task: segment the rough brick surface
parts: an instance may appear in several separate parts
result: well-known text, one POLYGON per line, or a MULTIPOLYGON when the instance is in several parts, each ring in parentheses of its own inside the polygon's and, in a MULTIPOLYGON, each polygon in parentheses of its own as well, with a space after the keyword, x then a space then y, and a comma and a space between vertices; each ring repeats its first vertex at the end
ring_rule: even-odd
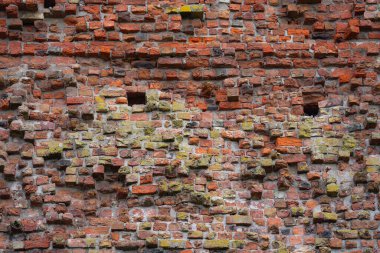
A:
POLYGON ((44 0, 0 0, 0 251, 57 252, 178 252, 187 253, 220 252, 304 252, 380 253, 380 203, 379 199, 380 139, 379 118, 380 90, 380 14, 378 1, 298 0, 186 0, 167 1, 139 0, 56 0, 53 7, 44 10, 44 0))

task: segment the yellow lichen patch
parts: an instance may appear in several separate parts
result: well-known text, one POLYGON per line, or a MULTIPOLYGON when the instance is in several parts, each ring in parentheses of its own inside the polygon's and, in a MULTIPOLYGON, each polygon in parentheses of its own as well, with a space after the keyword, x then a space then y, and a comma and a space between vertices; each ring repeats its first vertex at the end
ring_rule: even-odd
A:
POLYGON ((203 5, 185 5, 180 8, 179 12, 203 12, 203 5))
POLYGON ((166 8, 165 12, 168 14, 173 14, 187 12, 203 12, 203 5, 184 5, 180 7, 170 7, 166 8))

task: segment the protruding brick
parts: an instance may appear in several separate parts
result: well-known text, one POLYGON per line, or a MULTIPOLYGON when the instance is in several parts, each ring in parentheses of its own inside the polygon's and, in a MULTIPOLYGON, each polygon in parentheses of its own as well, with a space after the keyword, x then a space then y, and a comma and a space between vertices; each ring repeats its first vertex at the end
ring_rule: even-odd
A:
POLYGON ((146 195, 153 194, 157 192, 157 186, 155 185, 140 185, 136 186, 132 186, 132 192, 133 194, 142 195, 146 195))

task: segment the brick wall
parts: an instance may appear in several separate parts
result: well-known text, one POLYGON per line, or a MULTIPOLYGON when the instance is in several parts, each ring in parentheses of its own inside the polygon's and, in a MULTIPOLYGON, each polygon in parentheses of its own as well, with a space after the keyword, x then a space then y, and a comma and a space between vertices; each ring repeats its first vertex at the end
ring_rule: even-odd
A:
POLYGON ((0 249, 6 252, 20 251, 39 252, 216 252, 331 252, 380 253, 379 208, 380 133, 378 124, 380 84, 379 80, 380 14, 378 0, 209 0, 203 1, 103 0, 0 0, 0 249))

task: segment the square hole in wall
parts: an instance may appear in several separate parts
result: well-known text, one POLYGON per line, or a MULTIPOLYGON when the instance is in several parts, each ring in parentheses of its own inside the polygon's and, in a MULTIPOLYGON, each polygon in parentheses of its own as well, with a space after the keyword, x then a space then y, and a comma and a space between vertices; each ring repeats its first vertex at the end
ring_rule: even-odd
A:
POLYGON ((56 5, 55 0, 44 0, 44 8, 48 8, 53 7, 56 5))
POLYGON ((313 103, 309 104, 305 104, 303 107, 304 113, 305 115, 314 117, 318 115, 319 113, 319 107, 317 103, 313 103))
POLYGON ((203 20, 203 12, 184 12, 180 13, 180 14, 183 20, 190 19, 188 20, 198 19, 203 20))
POLYGON ((186 5, 182 6, 179 8, 179 12, 183 20, 184 19, 198 19, 203 20, 204 14, 204 7, 205 6, 196 4, 194 5, 186 5))
POLYGON ((146 103, 146 97, 145 92, 128 92, 127 95, 128 104, 129 106, 138 105, 145 105, 146 103))
POLYGON ((24 19, 22 20, 23 28, 23 29, 28 26, 33 26, 34 28, 34 20, 28 19, 24 19))

